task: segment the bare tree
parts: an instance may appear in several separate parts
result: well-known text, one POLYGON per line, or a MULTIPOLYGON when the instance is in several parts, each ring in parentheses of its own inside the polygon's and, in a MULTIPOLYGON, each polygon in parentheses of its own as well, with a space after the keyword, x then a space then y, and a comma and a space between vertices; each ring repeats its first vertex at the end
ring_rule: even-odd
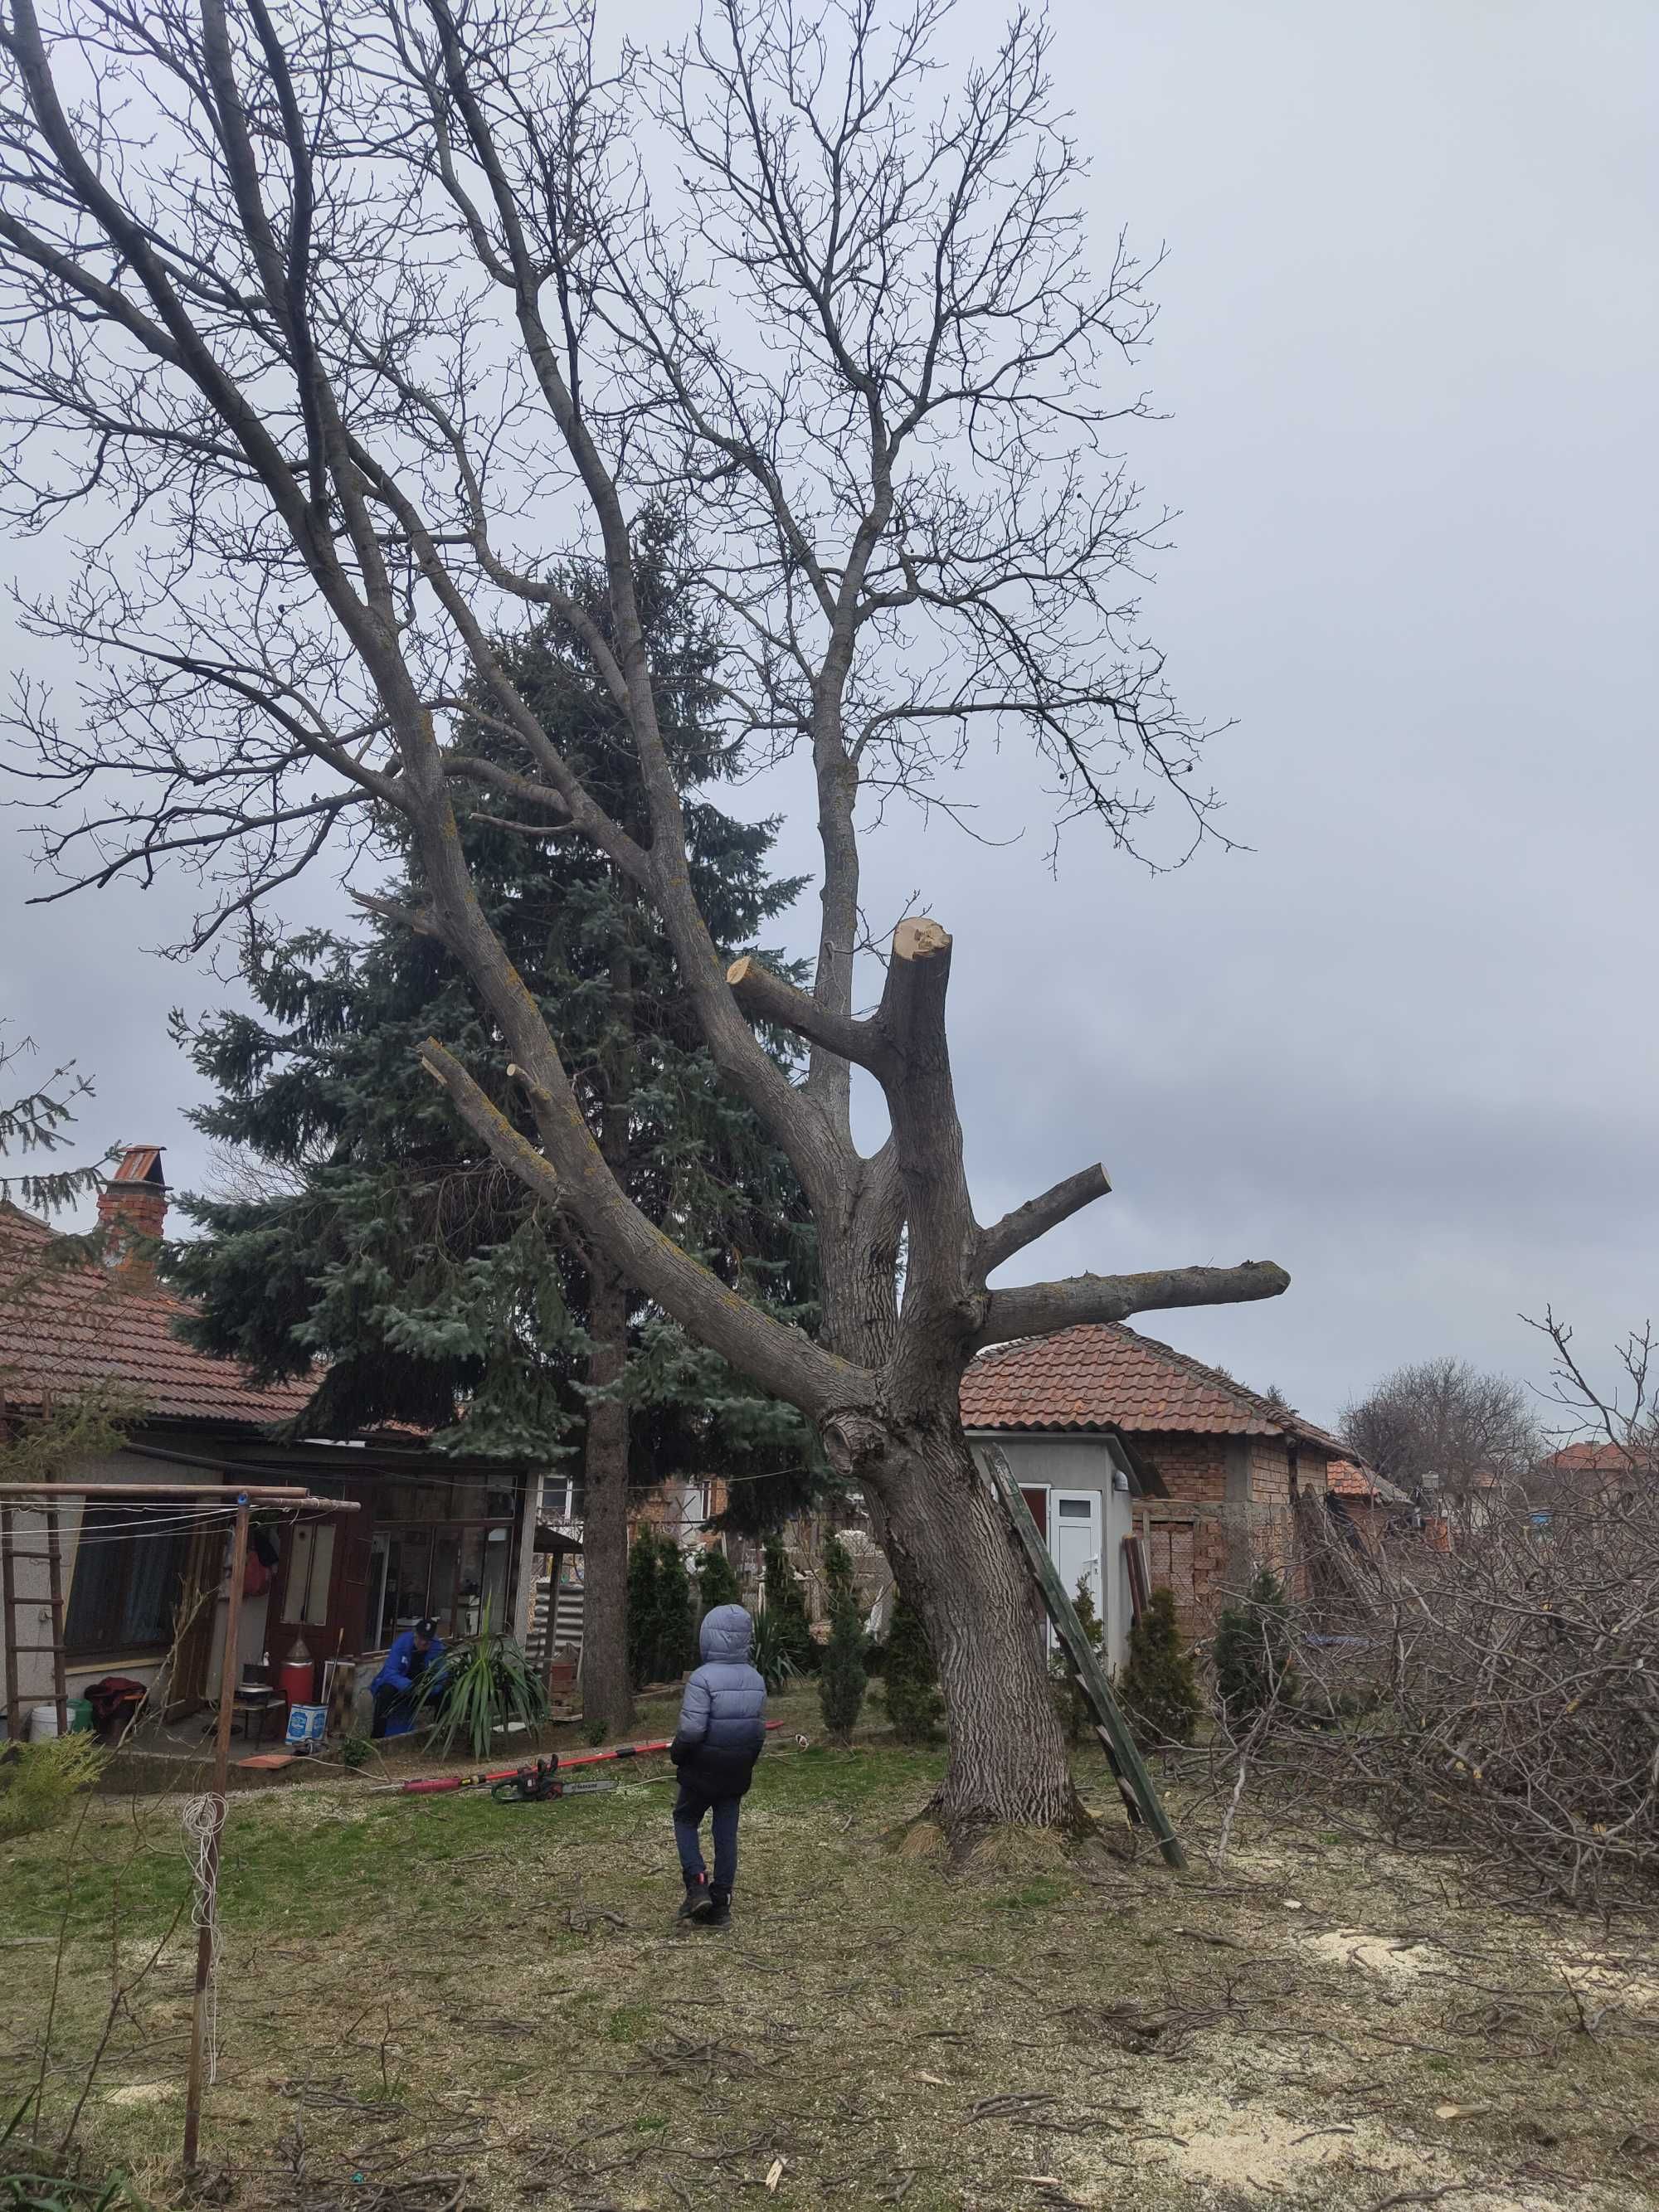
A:
POLYGON ((1626 1490, 1651 1491, 1659 1472, 1659 1352, 1651 1321, 1633 1330, 1613 1350, 1616 1375, 1611 1385, 1596 1376, 1577 1348, 1573 1328, 1548 1308, 1541 1321, 1528 1321, 1551 1345, 1551 1366, 1543 1399, 1565 1418, 1550 1434, 1560 1451, 1537 1471, 1532 1486, 1540 1502, 1571 1503, 1626 1490))
POLYGON ((928 1625, 950 1708, 951 1756, 935 1810, 956 1837, 996 1820, 1071 1824, 1079 1817, 1016 1561, 963 1438, 957 1399, 963 1365, 980 1346, 1137 1311, 1277 1295, 1288 1279, 1269 1262, 988 1287, 989 1275, 1109 1188, 1091 1166, 986 1227, 971 1207, 945 1024, 951 939, 930 918, 898 925, 874 1010, 859 1012, 860 830, 896 797, 949 810, 948 776, 976 733, 1028 745, 1059 805, 1128 845, 1160 790, 1201 835, 1211 802, 1194 779, 1200 735, 1175 708, 1135 621, 1136 574, 1156 534, 1110 442, 1115 418, 1140 411, 1131 366, 1151 317, 1142 270, 1120 245, 1103 280, 1086 269, 1076 208, 1079 162, 1049 89, 1046 26, 1022 7, 994 48, 939 89, 950 0, 711 0, 684 49, 599 70, 592 9, 524 0, 1 0, 0 252, 15 520, 27 530, 77 529, 75 582, 33 618, 88 659, 80 714, 61 723, 38 693, 22 699, 23 767, 77 810, 48 814, 45 847, 70 886, 193 863, 207 889, 198 944, 305 866, 337 829, 371 843, 377 815, 402 814, 426 890, 404 918, 461 962, 494 1015, 540 1136, 527 1142, 441 1039, 422 1057, 478 1139, 653 1302, 816 1425, 833 1463, 866 1488, 878 1534, 928 1625), (715 1065, 787 1152, 814 1212, 823 1261, 823 1322, 812 1341, 735 1295, 627 1202, 586 1127, 554 1032, 480 915, 454 834, 457 810, 484 808, 550 842, 585 838, 657 908, 715 1065), (823 859, 816 980, 810 994, 714 945, 688 884, 683 814, 636 599, 633 519, 665 503, 690 531, 731 643, 724 679, 732 743, 810 759, 823 859), (628 723, 650 808, 643 841, 611 818, 516 690, 497 639, 529 610, 553 608, 582 639, 628 723), (853 1069, 880 1085, 891 1133, 872 1155, 853 1142, 853 1069), (514 766, 454 743, 459 705, 486 696, 514 766), (610 602, 599 623, 558 581, 576 557, 603 562, 610 602), (787 1079, 752 1025, 786 1025, 811 1048, 805 1080, 787 1079))
POLYGON ((1463 1496, 1484 1476, 1511 1480, 1531 1467, 1542 1448, 1543 1437, 1523 1386, 1503 1376, 1481 1372, 1456 1357, 1447 1356, 1397 1368, 1364 1398, 1344 1409, 1341 1432, 1355 1451, 1385 1478, 1414 1492, 1437 1480, 1454 1498, 1463 1496))

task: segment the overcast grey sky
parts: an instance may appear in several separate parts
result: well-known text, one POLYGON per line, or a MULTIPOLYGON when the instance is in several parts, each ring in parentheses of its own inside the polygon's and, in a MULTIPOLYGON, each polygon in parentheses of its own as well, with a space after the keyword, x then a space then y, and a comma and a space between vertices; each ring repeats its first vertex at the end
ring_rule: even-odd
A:
MULTIPOLYGON (((1153 879, 1079 832, 1048 878, 1039 792, 1014 757, 981 758, 963 783, 988 823, 1031 829, 994 851, 903 821, 870 847, 870 905, 893 916, 910 889, 956 933, 954 1042, 975 1186, 986 1215, 1100 1156, 1116 1194, 1036 1249, 1047 1272, 1272 1256, 1295 1279, 1283 1301, 1144 1325, 1325 1417, 1398 1361, 1448 1351, 1531 1378, 1543 1365, 1519 1315, 1553 1302, 1597 1349, 1659 1307, 1654 963, 1656 371, 1654 83, 1659 77, 1659 15, 1647 0, 1555 7, 1506 0, 1401 0, 1386 10, 1200 0, 1056 1, 1060 71, 1095 164, 1090 213, 1102 253, 1121 223, 1144 250, 1168 242, 1148 381, 1169 422, 1135 431, 1132 453, 1152 498, 1182 510, 1146 610, 1188 712, 1236 725, 1210 755, 1239 851, 1153 879)), ((27 910, 27 857, 10 821, 0 824, 0 1009, 52 1060, 76 1055, 98 1083, 88 1138, 163 1143, 176 1185, 200 1178, 204 1152, 182 1116, 193 1082, 165 1034, 167 1007, 217 1003, 213 979, 150 957, 190 908, 185 889, 121 890, 27 910)), ((976 0, 961 9, 962 40, 992 37, 1001 10, 976 0)), ((637 34, 684 11, 631 3, 617 19, 637 34)), ((320 879, 289 911, 313 916, 334 902, 320 879)))

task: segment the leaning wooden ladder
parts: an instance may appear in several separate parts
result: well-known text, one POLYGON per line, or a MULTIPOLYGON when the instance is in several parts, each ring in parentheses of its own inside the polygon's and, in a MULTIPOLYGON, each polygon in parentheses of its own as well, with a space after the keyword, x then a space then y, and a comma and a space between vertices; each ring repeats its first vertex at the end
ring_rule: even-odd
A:
POLYGON ((1097 1653, 1085 1634, 1073 1606, 1000 1447, 981 1446, 982 1460, 994 1492, 1005 1511, 1079 1686, 1094 1713, 1096 1729, 1133 1825, 1149 1827, 1164 1859, 1173 1869, 1185 1869, 1186 1856, 1123 1714, 1112 1692, 1097 1653))
POLYGON ((45 1551, 18 1550, 13 1505, 0 1503, 0 1613, 3 1613, 8 1738, 14 1745, 23 1741, 24 1717, 19 1661, 21 1656, 51 1656, 58 1732, 60 1736, 69 1734, 64 1625, 65 1613, 58 1510, 56 1502, 24 1505, 23 1512, 44 1519, 45 1551), (47 1604, 40 1607, 38 1595, 27 1602, 18 1598, 14 1564, 21 1561, 47 1565, 47 1604), (25 1603, 51 1626, 50 1643, 22 1644, 18 1636, 18 1611, 25 1603))

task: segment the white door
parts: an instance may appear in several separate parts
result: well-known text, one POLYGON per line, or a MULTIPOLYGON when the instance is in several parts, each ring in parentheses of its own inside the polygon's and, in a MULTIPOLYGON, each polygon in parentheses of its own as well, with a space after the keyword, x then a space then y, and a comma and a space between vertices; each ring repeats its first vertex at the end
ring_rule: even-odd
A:
POLYGON ((1074 1600, 1079 1581, 1086 1582, 1097 1618, 1103 1618, 1101 1571, 1100 1495, 1097 1492, 1070 1492, 1056 1490, 1051 1494, 1051 1524, 1048 1534, 1049 1548, 1067 1596, 1074 1600))

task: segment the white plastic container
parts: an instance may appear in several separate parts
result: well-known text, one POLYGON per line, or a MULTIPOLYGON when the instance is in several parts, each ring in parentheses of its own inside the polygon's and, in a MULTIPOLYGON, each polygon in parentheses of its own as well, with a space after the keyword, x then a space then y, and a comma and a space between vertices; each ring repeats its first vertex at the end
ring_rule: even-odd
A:
POLYGON ((290 1707, 286 1737, 289 1747, 297 1751, 312 1750, 321 1747, 326 1733, 327 1707, 320 1705, 295 1704, 290 1707))
POLYGON ((28 1734, 29 1741, 36 1742, 55 1739, 58 1734, 56 1704, 41 1704, 32 1708, 29 1714, 28 1734))

